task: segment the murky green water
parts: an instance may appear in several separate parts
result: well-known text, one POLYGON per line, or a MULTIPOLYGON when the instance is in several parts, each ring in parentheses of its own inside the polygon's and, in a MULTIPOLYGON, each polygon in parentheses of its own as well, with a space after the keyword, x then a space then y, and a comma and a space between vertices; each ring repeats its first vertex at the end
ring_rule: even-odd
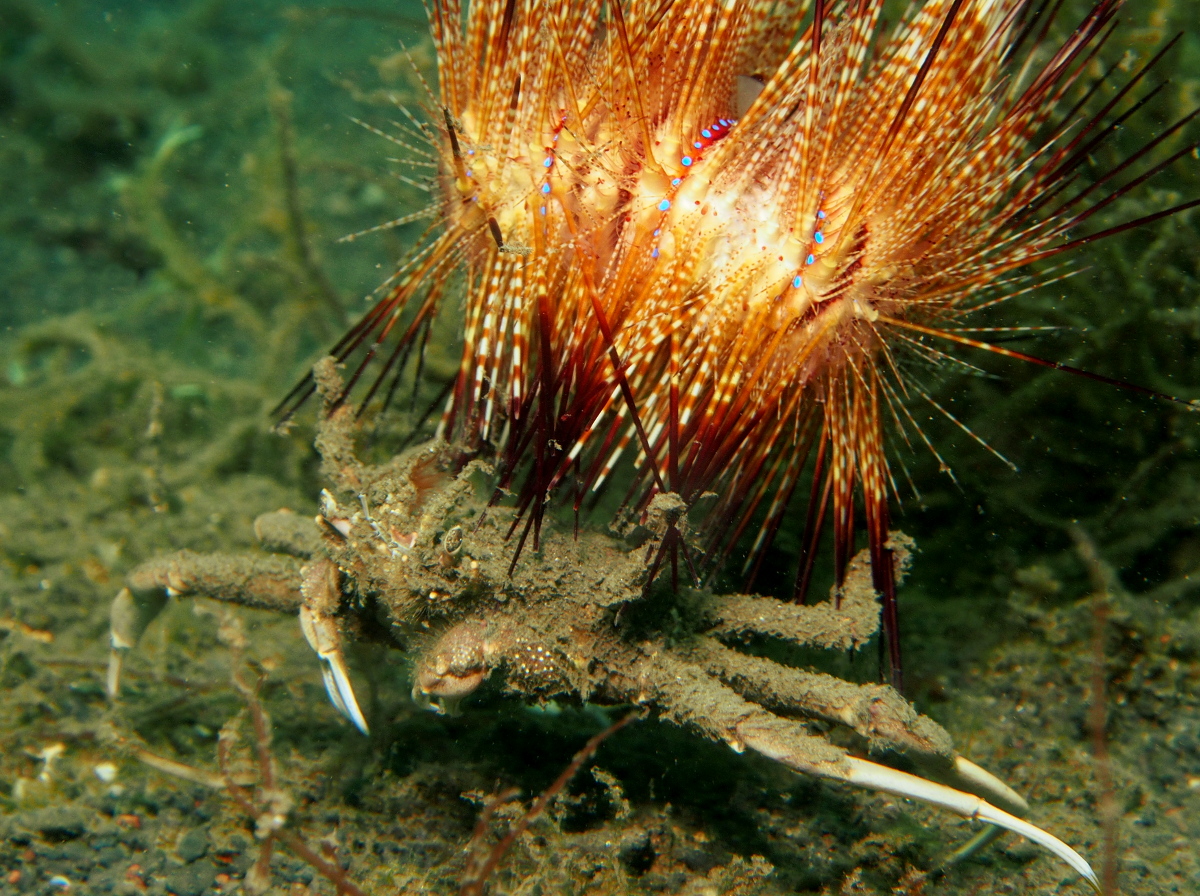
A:
MULTIPOLYGON (((213 780, 219 731, 244 710, 213 613, 182 602, 153 627, 129 665, 123 699, 114 709, 104 698, 108 605, 129 568, 164 551, 252 550, 254 517, 284 505, 311 514, 320 488, 308 419, 286 436, 270 433, 269 408, 344 329, 419 230, 404 228, 345 244, 337 240, 420 206, 424 194, 394 176, 393 148, 350 118, 387 126, 391 95, 413 95, 409 56, 426 71, 433 60, 419 7, 379 1, 342 6, 269 2, 113 3, 0 0, 0 748, 0 893, 232 893, 258 854, 249 820, 213 780), (148 766, 150 753, 196 770, 190 781, 148 766)), ((1049 371, 973 356, 983 374, 921 372, 944 406, 1021 469, 1015 474, 932 411, 927 431, 954 468, 954 485, 923 449, 904 456, 918 491, 897 520, 922 548, 902 598, 912 699, 953 733, 961 749, 1031 798, 1033 818, 1103 864, 1092 679, 1103 668, 1117 864, 1125 893, 1200 892, 1200 452, 1200 418, 1184 409, 1049 371), (1116 580, 1101 600, 1070 531, 1084 531, 1116 580)), ((493 884, 500 893, 919 892, 1008 893, 1083 892, 1059 864, 1012 837, 939 879, 920 876, 970 833, 965 823, 933 811, 802 779, 655 723, 639 723, 605 745, 568 794, 516 847, 493 884)), ((252 668, 263 670, 280 784, 294 801, 289 830, 338 859, 367 893, 456 891, 482 797, 516 785, 528 799, 546 786, 600 723, 586 711, 532 714, 493 693, 477 697, 458 718, 437 717, 411 706, 403 658, 365 650, 352 661, 369 685, 374 736, 357 736, 327 703, 316 662, 293 620, 245 611, 252 668)), ((1020 298, 994 320, 1062 327, 1019 348, 1186 398, 1200 397, 1200 219, 1193 213, 1122 236, 1076 256, 1084 272, 1020 298)), ((1161 67, 1167 85, 1114 140, 1128 152, 1200 103, 1200 3, 1180 0, 1132 7, 1103 55, 1145 54, 1179 29, 1186 33, 1161 67)), ((1200 162, 1192 155, 1105 212, 1103 226, 1200 195, 1200 162)), ((267 879, 278 893, 334 892, 308 864, 280 848, 267 879)), ((380 430, 379 451, 415 422, 403 408, 380 430)), ((871 654, 829 668, 864 681, 875 673, 871 654)), ((234 751, 249 771, 245 724, 234 751)), ((1096 153, 1098 171, 1120 156, 1096 153)))

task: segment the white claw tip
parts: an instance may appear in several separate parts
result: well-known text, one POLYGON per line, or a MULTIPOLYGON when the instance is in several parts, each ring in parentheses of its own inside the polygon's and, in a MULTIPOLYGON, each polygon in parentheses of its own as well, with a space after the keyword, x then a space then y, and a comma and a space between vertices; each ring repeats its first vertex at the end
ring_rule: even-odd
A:
POLYGON ((1076 851, 1060 839, 1038 827, 989 804, 982 801, 975 817, 1004 828, 1020 835, 1041 846, 1065 862, 1089 883, 1096 893, 1102 892, 1099 880, 1089 863, 1076 851))
POLYGON ((1072 848, 1060 839, 1030 823, 992 805, 981 798, 898 770, 854 757, 846 757, 845 761, 848 771, 844 779, 859 786, 917 800, 947 809, 969 819, 979 819, 1018 834, 1041 846, 1065 862, 1091 885, 1097 893, 1101 891, 1098 878, 1087 861, 1072 848))
POLYGON ((319 654, 322 664, 323 679, 328 696, 335 707, 364 735, 369 735, 369 727, 355 697, 345 664, 339 654, 319 654))
POLYGON ((323 680, 329 698, 333 705, 365 735, 370 733, 367 723, 357 702, 340 647, 340 637, 335 622, 329 617, 315 612, 307 606, 301 606, 299 617, 302 632, 321 662, 323 680))

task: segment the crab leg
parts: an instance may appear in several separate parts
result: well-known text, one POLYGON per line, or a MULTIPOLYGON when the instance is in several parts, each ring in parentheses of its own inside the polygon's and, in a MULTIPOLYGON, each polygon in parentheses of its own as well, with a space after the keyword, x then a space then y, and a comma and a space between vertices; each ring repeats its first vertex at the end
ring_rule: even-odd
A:
POLYGON ((181 551, 138 565, 126 576, 126 585, 114 599, 110 612, 110 658, 107 679, 107 691, 112 698, 118 694, 124 652, 135 646, 143 633, 163 609, 171 596, 199 595, 252 607, 295 612, 300 601, 299 564, 284 558, 196 553, 181 551))
MULTIPOLYGON (((653 662, 641 666, 642 683, 650 685, 654 702, 663 707, 671 720, 727 743, 739 752, 747 747, 797 771, 911 799, 944 808, 969 819, 978 819, 1022 835, 1060 858, 1099 891, 1098 879, 1087 862, 1062 840, 977 796, 852 755, 839 747, 805 732, 796 722, 778 716, 744 698, 684 659, 660 653, 653 662)), ((1012 790, 975 765, 955 756, 954 769, 998 802, 1012 803, 1012 790)))
MULTIPOLYGON (((868 551, 861 551, 850 562, 841 589, 831 589, 829 600, 811 605, 799 605, 768 597, 752 595, 724 595, 705 599, 705 609, 714 622, 708 633, 721 638, 760 635, 794 643, 835 650, 854 650, 862 647, 878 632, 880 618, 879 599, 874 589, 868 551)), ((894 554, 896 583, 902 582, 913 548, 911 539, 899 532, 891 532, 887 546, 894 554)))
POLYGON ((815 768, 789 752, 786 741, 781 743, 768 733, 752 730, 753 725, 741 724, 738 729, 746 746, 794 769, 844 781, 857 786, 919 801, 946 809, 968 819, 977 819, 1021 835, 1044 848, 1065 862, 1100 893, 1099 882, 1089 863, 1072 848, 1054 835, 989 803, 982 798, 883 765, 846 754, 842 757, 841 768, 815 768))
POLYGON ((735 651, 710 638, 700 638, 686 655, 743 697, 759 705, 844 725, 859 734, 867 743, 869 752, 888 750, 899 752, 920 764, 925 771, 961 789, 983 796, 1014 814, 1022 815, 1030 810, 1027 802, 1016 792, 988 772, 957 754, 949 734, 932 720, 920 714, 890 685, 851 683, 823 673, 808 672, 735 651))
POLYGON ((771 709, 795 712, 852 728, 867 741, 870 750, 889 749, 904 753, 928 766, 944 769, 952 768, 955 755, 951 738, 940 726, 920 714, 890 685, 855 684, 824 673, 801 670, 734 650, 711 638, 698 638, 686 656, 746 699, 771 709))

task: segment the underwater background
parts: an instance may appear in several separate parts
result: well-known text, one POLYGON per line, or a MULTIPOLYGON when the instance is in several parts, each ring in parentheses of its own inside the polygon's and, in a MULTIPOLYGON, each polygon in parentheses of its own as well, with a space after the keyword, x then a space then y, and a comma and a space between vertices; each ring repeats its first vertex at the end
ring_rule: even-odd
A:
MULTIPOLYGON (((420 110, 413 63, 432 79, 433 56, 419 3, 357 0, 341 5, 258 0, 149 3, 0 0, 0 893, 237 893, 258 854, 251 821, 231 802, 214 770, 218 735, 246 706, 230 675, 241 664, 261 672, 280 785, 291 798, 290 828, 370 893, 456 893, 483 801, 514 786, 526 806, 605 723, 594 711, 565 705, 536 713, 488 688, 453 716, 436 716, 410 703, 404 658, 372 647, 351 658, 378 721, 370 739, 356 734, 327 701, 316 661, 293 619, 239 610, 251 647, 236 662, 218 637, 219 613, 197 600, 174 603, 129 660, 121 702, 105 700, 108 607, 129 568, 164 551, 253 550, 253 518, 281 506, 312 514, 320 488, 310 412, 286 436, 271 432, 270 408, 353 320, 423 225, 338 241, 424 205, 421 188, 396 177, 395 148, 351 119, 387 129, 397 97, 420 110)), ((900 453, 916 487, 894 520, 921 549, 900 598, 910 700, 949 730, 961 750, 1029 798, 1033 820, 1079 849, 1098 868, 1110 857, 1125 893, 1200 893, 1200 414, 1051 371, 971 355, 980 371, 926 371, 938 401, 1020 469, 1016 474, 929 407, 916 409, 956 481, 923 449, 900 453), (1115 843, 1105 844, 1104 813, 1114 817, 1115 843)), ((494 893, 1084 893, 1085 885, 1031 844, 1011 836, 944 874, 932 873, 973 827, 943 812, 805 778, 648 720, 614 735, 512 850, 490 884, 494 893)), ((1200 212, 1193 211, 1085 249, 1071 259, 1080 271, 997 309, 988 323, 1058 327, 1019 349, 1189 399, 1200 398, 1200 212)), ((1178 30, 1185 35, 1159 68, 1168 84, 1091 163, 1101 172, 1200 104, 1200 0, 1129 4, 1103 59, 1146 58, 1178 30)), ((1105 211, 1097 229, 1200 195, 1200 160, 1193 154, 1105 211)), ((334 885, 282 848, 265 883, 273 894, 334 893, 334 885)), ((419 422, 405 401, 373 435, 382 456, 419 422)), ((844 677, 870 681, 877 671, 871 648, 857 658, 807 658, 844 677)), ((454 373, 450 341, 430 353, 428 390, 454 373)), ((798 536, 792 531, 774 549, 781 578, 798 536)), ((524 810, 512 799, 490 821, 498 831, 524 810)), ((1062 27, 1088 4, 1067 2, 1062 27)))

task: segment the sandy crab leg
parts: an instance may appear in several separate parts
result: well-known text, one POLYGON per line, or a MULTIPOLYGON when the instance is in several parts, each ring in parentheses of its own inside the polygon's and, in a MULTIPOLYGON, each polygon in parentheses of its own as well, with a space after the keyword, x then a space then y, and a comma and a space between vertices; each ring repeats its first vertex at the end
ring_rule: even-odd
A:
POLYGON ((857 732, 867 743, 869 751, 893 750, 920 764, 922 772, 957 789, 978 794, 1011 813, 1023 817, 1029 810, 1029 804, 1007 784, 957 753, 948 732, 920 713, 889 685, 849 683, 824 673, 805 671, 735 651, 712 638, 697 638, 686 651, 686 657, 744 698, 771 711, 793 712, 843 725, 857 732))
POLYGON ((133 648, 151 622, 159 615, 171 595, 175 593, 171 588, 156 588, 136 594, 128 587, 123 587, 115 598, 110 609, 110 651, 106 679, 106 690, 109 698, 116 698, 119 694, 124 655, 133 648))
MULTIPOLYGON (((1099 880, 1088 862, 1066 843, 1043 829, 993 805, 983 798, 877 763, 847 754, 823 741, 819 741, 822 755, 809 759, 804 741, 818 739, 790 730, 795 727, 781 718, 748 718, 734 726, 741 744, 800 772, 842 781, 861 787, 919 801, 946 809, 968 819, 977 819, 1018 834, 1041 846, 1065 862, 1091 885, 1096 892, 1100 892, 1099 880), (833 762, 827 754, 831 748, 842 754, 833 762)), ((993 777, 972 763, 960 761, 971 769, 972 780, 977 786, 990 788, 993 777)), ((1000 797, 1006 798, 1011 789, 997 780, 1001 788, 1000 797)))
MULTIPOLYGON (((982 798, 876 763, 848 755, 845 759, 850 771, 843 780, 861 787, 920 801, 946 809, 968 819, 977 819, 1018 834, 1041 846, 1065 862, 1091 885, 1096 892, 1101 892, 1099 881, 1089 863, 1070 846, 1050 833, 989 803, 982 798)), ((786 759, 776 756, 778 760, 788 765, 786 759)), ((757 751, 757 746, 748 742, 757 751)))
POLYGON ((110 612, 110 658, 107 676, 107 688, 110 698, 118 694, 124 654, 135 646, 143 633, 164 608, 170 597, 197 595, 247 606, 294 613, 299 602, 300 580, 298 564, 287 558, 216 554, 200 554, 188 551, 181 551, 140 564, 128 573, 125 586, 114 599, 110 612))
MULTIPOLYGON (((1018 833, 1062 859, 1099 892, 1099 881, 1088 863, 1076 851, 1055 836, 978 796, 855 756, 821 738, 812 735, 794 721, 776 715, 743 697, 687 660, 664 652, 640 668, 642 686, 651 686, 646 696, 664 708, 667 718, 725 742, 739 752, 747 747, 796 771, 920 801, 1018 833), (703 713, 688 708, 703 707, 703 713)), ((1026 805, 1007 785, 971 762, 955 756, 952 769, 968 785, 1019 811, 1026 805)))

